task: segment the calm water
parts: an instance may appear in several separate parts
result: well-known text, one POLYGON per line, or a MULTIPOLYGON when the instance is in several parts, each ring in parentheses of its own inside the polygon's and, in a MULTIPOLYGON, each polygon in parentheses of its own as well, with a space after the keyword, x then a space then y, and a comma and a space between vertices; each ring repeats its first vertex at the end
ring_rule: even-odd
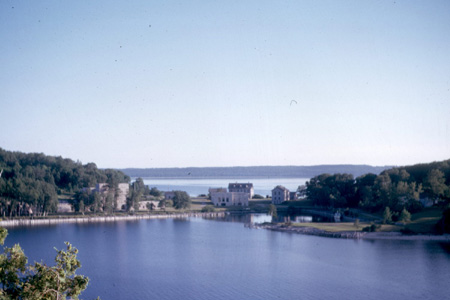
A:
POLYGON ((71 224, 10 229, 6 244, 20 243, 31 261, 44 259, 48 263, 54 258, 53 247, 64 248, 63 241, 70 240, 80 251, 79 257, 83 265, 79 272, 92 278, 90 286, 82 295, 82 299, 91 299, 99 296, 103 299, 240 299, 448 299, 450 292, 450 248, 448 244, 419 241, 375 241, 332 239, 246 228, 239 218, 234 217, 232 222, 225 220, 206 220, 198 218, 183 219, 151 220, 83 225, 71 224))
POLYGON ((208 194, 208 189, 211 187, 221 187, 228 188, 228 184, 237 182, 244 183, 253 183, 255 193, 264 196, 271 195, 271 190, 277 185, 283 185, 291 191, 296 191, 299 185, 304 185, 308 178, 239 178, 241 179, 232 178, 210 179, 212 178, 202 179, 170 178, 143 178, 145 184, 151 187, 156 187, 160 190, 165 191, 179 190, 186 191, 191 196, 197 196, 201 194, 208 194))

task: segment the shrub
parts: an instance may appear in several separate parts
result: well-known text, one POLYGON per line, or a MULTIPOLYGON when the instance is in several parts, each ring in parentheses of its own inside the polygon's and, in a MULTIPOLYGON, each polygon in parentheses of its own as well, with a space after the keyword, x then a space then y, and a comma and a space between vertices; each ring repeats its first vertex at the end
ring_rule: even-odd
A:
POLYGON ((392 215, 391 211, 389 207, 386 207, 383 214, 383 224, 388 224, 392 222, 392 215))
POLYGON ((365 232, 374 232, 378 231, 381 227, 380 225, 373 224, 370 226, 364 227, 363 230, 365 232))
POLYGON ((251 198, 254 199, 264 199, 264 197, 262 195, 256 194, 251 198))
POLYGON ((450 233, 450 208, 448 208, 443 212, 443 216, 442 217, 436 225, 436 229, 438 233, 442 234, 446 233, 450 233))
POLYGON ((204 206, 201 210, 203 212, 215 212, 215 210, 214 206, 210 205, 206 205, 208 206, 204 206))
POLYGON ((399 219, 402 222, 410 222, 411 218, 411 214, 404 208, 401 213, 399 219))

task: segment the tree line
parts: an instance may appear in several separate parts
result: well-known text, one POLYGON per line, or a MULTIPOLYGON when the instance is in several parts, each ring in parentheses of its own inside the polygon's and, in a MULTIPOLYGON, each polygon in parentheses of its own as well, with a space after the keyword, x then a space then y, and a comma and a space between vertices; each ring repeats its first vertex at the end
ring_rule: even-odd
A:
POLYGON ((73 194, 80 191, 85 187, 95 186, 98 183, 107 182, 110 186, 115 187, 120 183, 129 183, 131 178, 120 171, 112 169, 98 169, 95 163, 88 163, 83 165, 81 162, 58 156, 49 156, 42 153, 27 153, 7 151, 0 148, 0 215, 9 217, 26 215, 45 216, 46 214, 56 212, 58 203, 58 195, 65 193, 73 194))
POLYGON ((420 211, 423 207, 421 200, 426 200, 433 204, 438 204, 444 207, 450 205, 450 160, 403 167, 398 167, 386 170, 377 175, 370 173, 355 178, 350 174, 322 174, 314 177, 306 182, 306 195, 316 205, 335 208, 361 208, 371 212, 383 211, 387 207, 395 214, 400 215, 405 210, 411 213, 420 211))

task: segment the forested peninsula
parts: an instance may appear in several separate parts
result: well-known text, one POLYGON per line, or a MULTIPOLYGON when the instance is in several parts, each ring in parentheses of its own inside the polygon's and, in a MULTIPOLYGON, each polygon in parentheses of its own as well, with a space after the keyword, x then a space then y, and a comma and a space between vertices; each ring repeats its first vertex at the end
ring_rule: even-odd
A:
POLYGON ((0 213, 2 217, 11 217, 32 214, 36 216, 44 216, 50 213, 56 213, 58 204, 58 196, 65 194, 73 195, 75 193, 86 187, 94 186, 99 183, 105 182, 112 186, 116 186, 120 183, 129 183, 131 178, 120 171, 112 169, 107 169, 103 170, 98 168, 95 163, 88 163, 83 165, 81 162, 58 156, 48 156, 41 153, 28 153, 6 151, 0 148, 0 213))
MULTIPOLYGON (((426 231, 441 233, 450 233, 450 160, 393 168, 383 171, 378 175, 370 173, 359 176, 355 179, 351 174, 340 173, 332 174, 322 174, 314 177, 307 181, 305 190, 307 198, 316 206, 342 210, 350 214, 349 208, 355 208, 366 212, 382 214, 382 223, 389 224, 396 222, 408 223, 411 219, 411 214, 418 214, 427 208, 432 208, 436 211, 442 212, 442 217, 436 226, 429 226, 426 231)), ((372 230, 377 229, 374 224, 372 230)), ((426 220, 427 215, 423 215, 426 220)))

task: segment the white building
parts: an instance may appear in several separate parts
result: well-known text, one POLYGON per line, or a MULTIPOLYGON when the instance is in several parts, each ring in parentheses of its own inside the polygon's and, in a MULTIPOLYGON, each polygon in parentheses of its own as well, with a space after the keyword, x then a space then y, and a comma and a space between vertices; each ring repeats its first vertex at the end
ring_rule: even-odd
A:
POLYGON ((225 192, 221 191, 223 192, 217 192, 211 193, 211 200, 214 206, 248 206, 249 198, 250 193, 238 192, 225 192))
POLYGON ((226 194, 227 190, 226 188, 209 188, 209 190, 208 190, 210 195, 214 193, 223 192, 225 192, 226 194))
POLYGON ((253 183, 230 183, 228 189, 224 188, 210 188, 209 191, 211 198, 211 200, 214 206, 248 206, 249 200, 254 194, 253 187, 253 183))
MULTIPOLYGON (((59 200, 57 208, 57 212, 60 213, 68 213, 73 211, 73 206, 66 200, 59 200)), ((31 208, 28 209, 30 210, 32 214, 32 212, 31 208)))
POLYGON ((161 201, 144 200, 139 202, 139 210, 148 210, 150 206, 150 210, 160 210, 159 203, 161 201))
POLYGON ((230 183, 228 187, 229 192, 241 192, 250 194, 250 198, 252 198, 254 195, 254 191, 253 184, 251 183, 230 183))

